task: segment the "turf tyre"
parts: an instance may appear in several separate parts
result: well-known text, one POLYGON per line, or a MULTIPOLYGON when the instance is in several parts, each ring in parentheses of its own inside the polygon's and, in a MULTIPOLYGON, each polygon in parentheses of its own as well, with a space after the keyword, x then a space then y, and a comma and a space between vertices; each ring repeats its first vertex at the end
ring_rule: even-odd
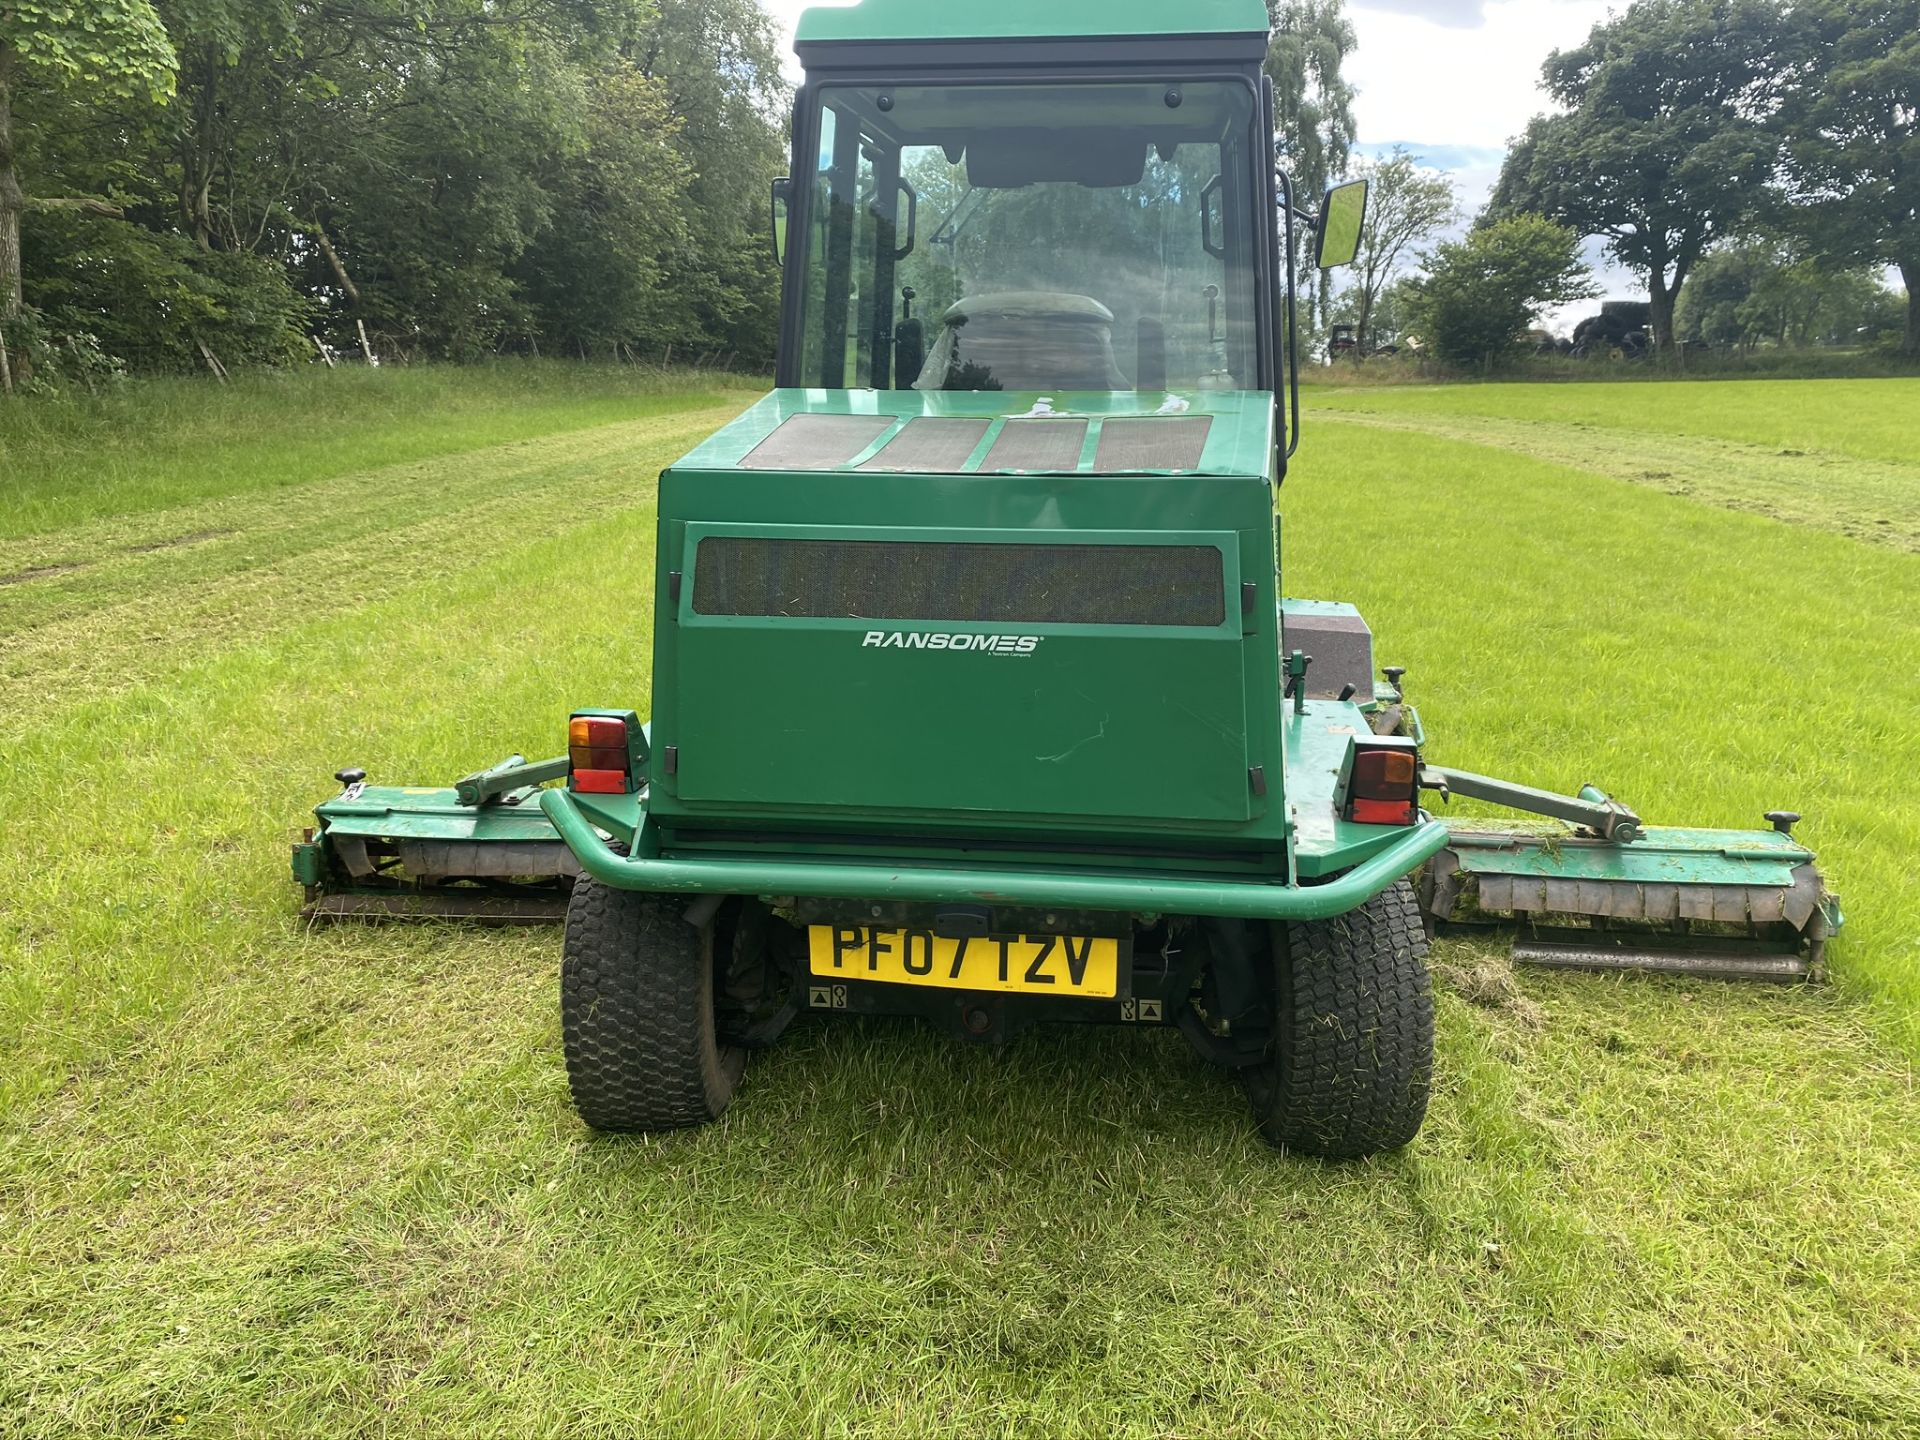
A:
POLYGON ((1414 1139, 1425 1119, 1431 1082, 1434 1039, 1432 989, 1426 962, 1428 942, 1412 885, 1403 880, 1357 910, 1331 919, 1274 927, 1275 1032, 1271 1058, 1242 1073, 1261 1134, 1282 1150, 1335 1159, 1355 1159, 1400 1149, 1414 1139))
POLYGON ((650 1133, 700 1126, 717 1119, 731 1102, 744 1067, 744 1051, 719 1042, 715 1020, 715 979, 711 928, 698 930, 683 918, 686 900, 616 889, 584 876, 575 883, 568 913, 563 948, 561 999, 564 1051, 573 1104, 587 1126, 606 1133, 650 1133))

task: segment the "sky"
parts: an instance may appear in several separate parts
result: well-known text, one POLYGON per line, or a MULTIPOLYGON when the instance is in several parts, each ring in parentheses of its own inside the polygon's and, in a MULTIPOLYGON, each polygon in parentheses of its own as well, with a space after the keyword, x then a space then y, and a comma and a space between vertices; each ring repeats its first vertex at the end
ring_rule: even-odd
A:
MULTIPOLYGON (((1508 144, 1548 102, 1537 87, 1542 63, 1553 50, 1578 45, 1611 8, 1607 0, 1348 0, 1348 13, 1360 42, 1347 71, 1358 91, 1356 117, 1361 147, 1366 153, 1382 153, 1398 145, 1456 178, 1466 209, 1477 209, 1493 187, 1508 144)), ((761 0, 790 35, 795 18, 815 0, 761 0)), ((1632 279, 1619 273, 1602 274, 1609 293, 1624 296, 1634 291, 1632 279)))

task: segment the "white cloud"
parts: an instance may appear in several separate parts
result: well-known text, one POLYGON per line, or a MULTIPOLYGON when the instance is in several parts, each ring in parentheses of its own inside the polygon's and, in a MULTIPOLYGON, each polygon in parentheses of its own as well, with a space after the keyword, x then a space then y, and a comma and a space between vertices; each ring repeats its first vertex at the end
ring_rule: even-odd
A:
POLYGON ((1485 0, 1356 0, 1360 8, 1394 12, 1423 18, 1442 26, 1462 28, 1476 27, 1484 21, 1486 7, 1485 0))
POLYGON ((1357 115, 1362 141, 1378 143, 1409 135, 1423 135, 1428 143, 1503 148, 1548 101, 1539 87, 1541 65, 1552 51, 1577 45, 1608 10, 1607 0, 1567 0, 1549 4, 1534 0, 1494 0, 1485 4, 1400 5, 1394 11, 1380 7, 1386 0, 1373 0, 1351 12, 1359 43, 1348 73, 1359 92, 1357 115), (1468 29, 1457 17, 1470 10, 1480 11, 1480 22, 1468 29))

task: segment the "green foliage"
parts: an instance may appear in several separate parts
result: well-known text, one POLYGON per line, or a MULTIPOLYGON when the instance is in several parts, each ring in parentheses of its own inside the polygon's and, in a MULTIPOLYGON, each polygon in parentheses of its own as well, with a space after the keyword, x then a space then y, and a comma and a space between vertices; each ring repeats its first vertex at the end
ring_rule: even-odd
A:
POLYGON ((685 205, 670 202, 685 196, 691 173, 678 144, 681 124, 672 114, 665 85, 624 62, 590 79, 580 151, 559 159, 549 188, 554 200, 553 218, 515 268, 520 288, 544 335, 564 353, 599 351, 659 330, 664 315, 678 323, 676 298, 664 282, 677 261, 695 247, 685 205))
MULTIPOLYGON (((1357 36, 1345 13, 1344 0, 1266 0, 1273 34, 1264 68, 1274 83, 1278 156, 1297 187, 1297 200, 1307 209, 1316 209, 1323 191, 1348 171, 1358 131, 1353 106, 1357 94, 1343 69, 1357 46, 1357 36)), ((1311 330, 1330 300, 1331 281, 1323 275, 1316 291, 1305 295, 1303 322, 1311 330)))
POLYGON ((628 52, 643 74, 664 83, 677 126, 675 142, 689 177, 681 201, 689 243, 671 253, 663 287, 665 308, 646 344, 734 351, 755 363, 771 363, 778 331, 779 271, 772 258, 769 224, 769 186, 786 168, 789 95, 775 26, 756 0, 669 0, 659 5, 628 52))
POLYGON ((1497 367, 1515 360, 1524 337, 1539 310, 1590 297, 1598 292, 1580 255, 1579 238, 1571 229, 1537 215, 1516 215, 1477 227, 1464 241, 1444 243, 1425 259, 1425 273, 1404 282, 1403 301, 1407 322, 1440 358, 1455 364, 1497 367))
POLYGON ((1751 349, 1761 344, 1800 348, 1816 345, 1851 345, 1877 342, 1888 330, 1898 334, 1901 304, 1876 275, 1865 269, 1833 270, 1807 258, 1797 257, 1776 241, 1750 240, 1720 249, 1699 264, 1682 291, 1676 316, 1676 332, 1686 341, 1751 349))
POLYGON ((1657 345, 1672 344, 1672 304, 1686 277, 1716 239, 1735 231, 1754 213, 1780 148, 1770 124, 1771 94, 1785 47, 1781 7, 1772 0, 1642 0, 1595 28, 1584 46, 1552 55, 1544 67, 1545 87, 1564 110, 1535 119, 1509 154, 1488 214, 1542 213, 1586 236, 1604 237, 1613 256, 1648 279, 1657 345))
POLYGON ((767 183, 781 168, 786 92, 772 23, 752 0, 539 0, 509 8, 484 0, 356 0, 350 7, 293 0, 154 0, 179 55, 179 92, 171 106, 101 87, 37 88, 22 101, 22 149, 50 188, 112 202, 126 222, 44 215, 29 226, 25 276, 28 294, 54 324, 82 326, 139 369, 194 365, 203 338, 232 366, 312 353, 309 334, 352 349, 364 327, 382 358, 472 358, 506 350, 736 353, 750 366, 772 357, 779 281, 764 238, 767 183))
POLYGON ((0 11, 0 55, 9 52, 29 67, 43 71, 59 82, 83 82, 105 95, 117 97, 144 95, 157 102, 172 92, 175 51, 150 0, 9 0, 0 11))
POLYGON ((1422 169, 1408 152, 1398 148, 1385 158, 1361 163, 1354 176, 1370 182, 1369 203, 1358 260, 1351 272, 1353 279, 1345 295, 1350 313, 1338 317, 1357 326, 1362 354, 1372 343, 1376 333, 1397 334, 1393 307, 1387 299, 1411 248, 1427 243, 1458 218, 1458 202, 1454 183, 1442 173, 1422 169))
POLYGON ((1791 195, 1797 205, 1796 228, 1815 250, 1844 264, 1881 263, 1899 267, 1908 290, 1904 352, 1920 358, 1920 0, 1882 0, 1869 6, 1845 0, 1815 0, 1794 8, 1796 49, 1782 117, 1791 195))
POLYGON ((28 216, 22 245, 29 269, 47 275, 35 290, 46 325, 57 336, 88 337, 106 352, 141 370, 198 370, 205 362, 198 349, 204 343, 226 363, 282 363, 311 351, 304 334, 311 306, 273 259, 245 253, 203 251, 178 233, 157 232, 115 221, 52 212, 28 216))
MULTIPOLYGON (((102 386, 113 386, 125 378, 126 368, 122 360, 103 349, 98 336, 51 325, 44 313, 30 307, 17 313, 8 324, 6 338, 16 393, 40 396, 57 396, 81 386, 96 394, 102 386)), ((18 495, 10 493, 9 502, 17 501, 18 495)))

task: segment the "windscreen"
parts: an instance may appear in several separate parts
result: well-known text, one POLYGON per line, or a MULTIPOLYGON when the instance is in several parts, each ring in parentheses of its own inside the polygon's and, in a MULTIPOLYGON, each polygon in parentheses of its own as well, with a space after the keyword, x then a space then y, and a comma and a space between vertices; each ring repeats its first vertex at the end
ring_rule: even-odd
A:
POLYGON ((799 383, 817 387, 989 391, 1259 389, 1258 269, 1261 250, 1254 90, 1237 82, 823 87, 805 240, 799 383))

